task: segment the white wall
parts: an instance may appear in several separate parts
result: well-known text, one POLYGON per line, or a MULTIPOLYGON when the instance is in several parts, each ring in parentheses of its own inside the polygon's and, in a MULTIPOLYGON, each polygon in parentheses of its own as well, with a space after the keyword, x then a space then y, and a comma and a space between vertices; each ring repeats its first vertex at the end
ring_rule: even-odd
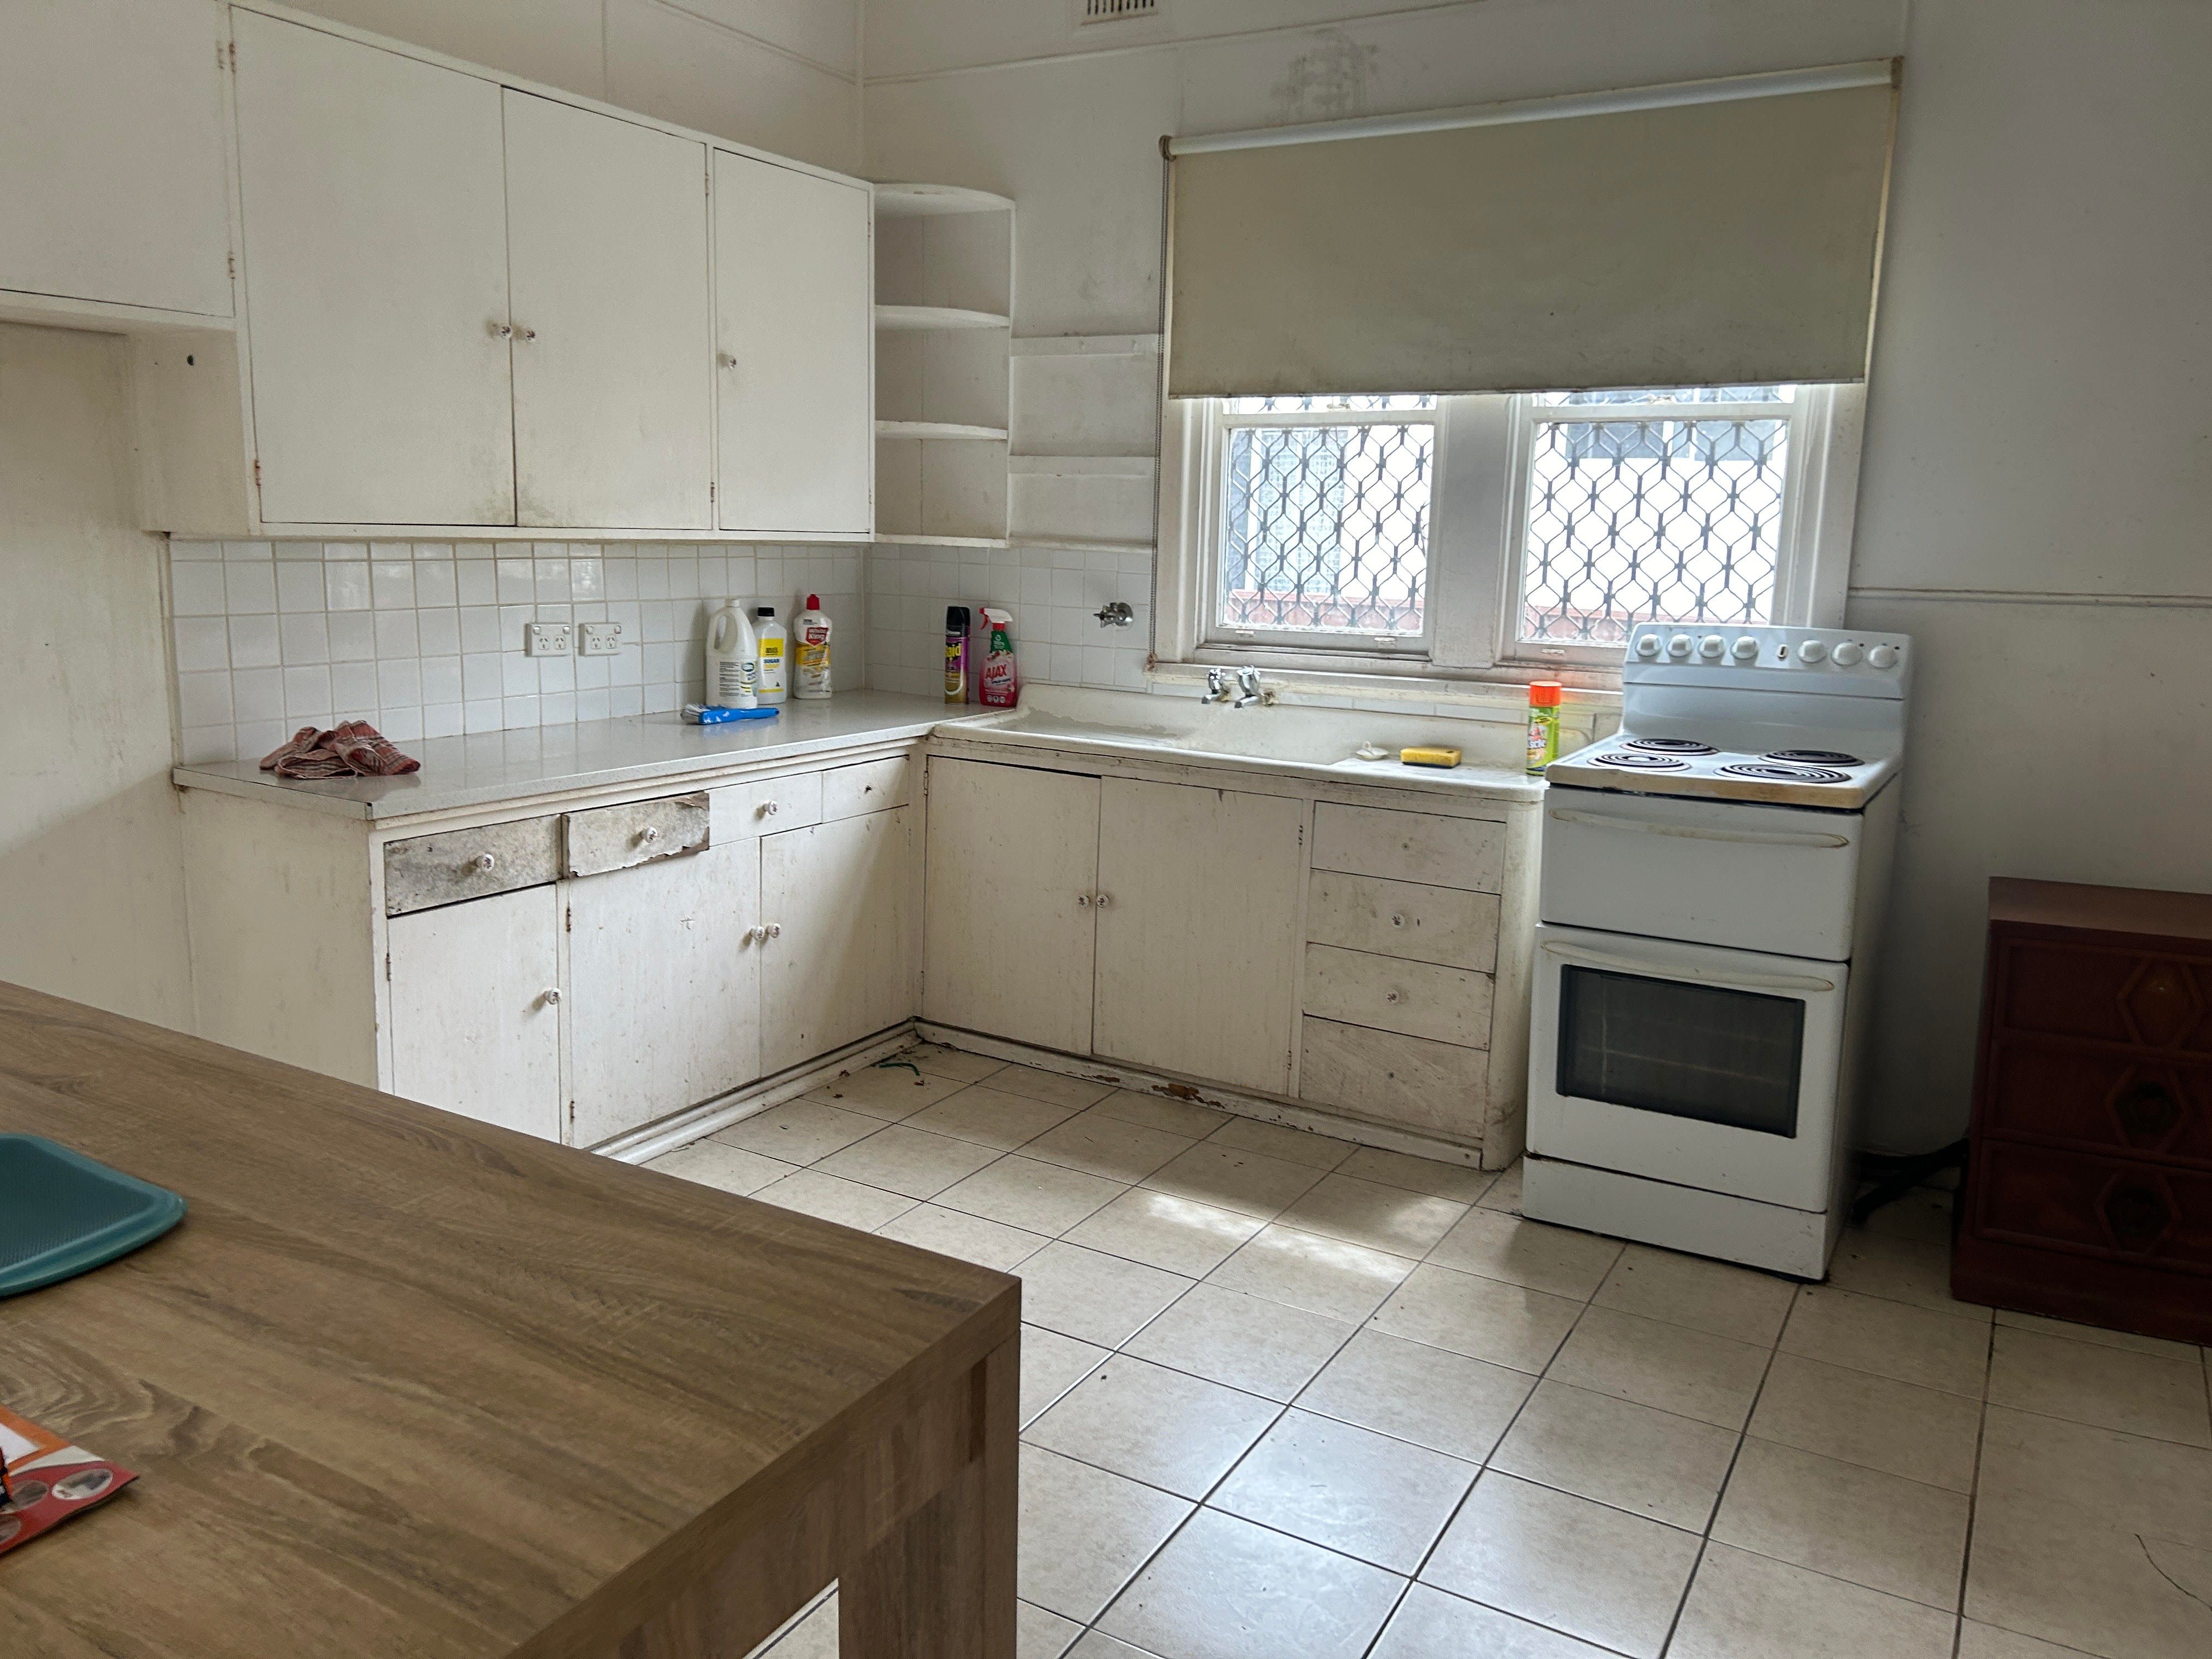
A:
POLYGON ((120 337, 0 325, 0 977, 176 1028, 191 1024, 178 805, 167 782, 172 738, 161 600, 162 539, 135 529, 124 378, 126 349, 120 337))
POLYGON ((2212 889, 2200 828, 2212 804, 2206 753, 2212 647, 2212 447, 2202 415, 2212 353, 2203 275, 2212 262, 2212 109, 2200 73, 2212 56, 2212 6, 2184 0, 1497 0, 1372 15, 1370 0, 1170 0, 1163 22, 1074 28, 1072 8, 1020 0, 867 0, 866 171, 999 190, 1018 200, 1016 334, 1127 332, 1158 326, 1161 136, 1905 54, 1907 63, 1858 515, 1851 619, 1916 634, 1923 643, 1868 1144, 1899 1151, 1937 1145, 1960 1132, 1970 1089, 1984 883, 1990 873, 2212 889), (2120 604, 2054 603, 2057 595, 2093 595, 2120 604))

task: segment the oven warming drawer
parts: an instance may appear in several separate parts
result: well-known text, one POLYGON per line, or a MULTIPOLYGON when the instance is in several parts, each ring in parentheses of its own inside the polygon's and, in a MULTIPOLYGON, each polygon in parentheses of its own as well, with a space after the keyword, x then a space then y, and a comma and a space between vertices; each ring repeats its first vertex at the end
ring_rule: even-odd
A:
POLYGON ((1841 963, 1850 957, 1854 899, 1866 820, 1859 814, 1554 787, 1548 791, 1543 825, 1540 915, 1544 922, 1841 963))

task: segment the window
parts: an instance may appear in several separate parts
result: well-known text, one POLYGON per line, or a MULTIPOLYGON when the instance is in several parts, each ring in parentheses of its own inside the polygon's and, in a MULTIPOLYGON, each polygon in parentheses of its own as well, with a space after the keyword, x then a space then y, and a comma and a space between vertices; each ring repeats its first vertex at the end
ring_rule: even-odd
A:
POLYGON ((1818 623, 1838 620, 1857 453, 1857 386, 1763 386, 1448 397, 1409 394, 1179 399, 1170 403, 1164 456, 1159 655, 1164 661, 1255 661, 1284 668, 1425 677, 1526 678, 1534 671, 1615 668, 1627 633, 1638 621, 1818 623))

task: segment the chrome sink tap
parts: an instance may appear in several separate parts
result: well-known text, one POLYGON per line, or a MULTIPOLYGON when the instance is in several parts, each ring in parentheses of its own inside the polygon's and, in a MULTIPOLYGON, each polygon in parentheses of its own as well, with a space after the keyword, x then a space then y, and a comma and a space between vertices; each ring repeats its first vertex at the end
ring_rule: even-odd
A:
POLYGON ((1202 702, 1210 704, 1227 702, 1231 695, 1228 682, 1228 672, 1224 668, 1215 666, 1206 670, 1206 690, 1201 699, 1202 702))
POLYGON ((1243 708, 1260 703, 1273 702, 1272 690, 1262 689, 1258 669, 1247 665, 1237 670, 1237 679, 1240 693, 1231 702, 1232 708, 1243 708))

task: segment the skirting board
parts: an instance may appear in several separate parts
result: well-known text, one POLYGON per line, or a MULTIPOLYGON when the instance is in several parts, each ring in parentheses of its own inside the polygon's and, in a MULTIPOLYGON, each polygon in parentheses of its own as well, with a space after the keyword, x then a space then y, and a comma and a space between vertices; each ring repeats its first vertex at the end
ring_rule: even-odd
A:
POLYGON ((1483 1168, 1480 1149, 1300 1104, 1227 1090, 1182 1078, 1031 1047, 963 1030, 917 1020, 916 1030, 927 1041, 968 1052, 1137 1091, 1198 1103, 1248 1118, 1320 1133, 1359 1145, 1468 1167, 1483 1168))

